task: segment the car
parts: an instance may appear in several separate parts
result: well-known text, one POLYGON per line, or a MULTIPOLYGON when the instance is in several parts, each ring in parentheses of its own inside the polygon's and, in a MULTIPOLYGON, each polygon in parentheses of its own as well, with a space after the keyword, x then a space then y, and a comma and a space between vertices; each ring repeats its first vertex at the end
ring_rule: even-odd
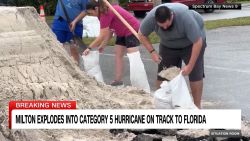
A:
MULTIPOLYGON (((130 11, 133 11, 135 16, 138 17, 144 17, 146 14, 146 12, 150 11, 152 8, 162 3, 166 3, 175 2, 182 3, 188 6, 190 6, 194 4, 207 4, 220 3, 224 3, 224 0, 129 0, 127 5, 127 9, 130 11)), ((205 9, 203 10, 207 13, 211 13, 215 10, 213 9, 205 9)))

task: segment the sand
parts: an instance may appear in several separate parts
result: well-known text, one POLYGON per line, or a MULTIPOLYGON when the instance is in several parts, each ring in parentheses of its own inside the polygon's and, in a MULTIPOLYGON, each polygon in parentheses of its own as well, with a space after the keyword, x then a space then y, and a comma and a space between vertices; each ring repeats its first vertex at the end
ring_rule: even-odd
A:
MULTIPOLYGON (((9 130, 7 126, 8 104, 9 100, 77 100, 77 108, 82 109, 144 109, 153 108, 152 97, 143 91, 132 87, 127 87, 119 89, 115 89, 112 87, 98 82, 79 69, 68 55, 49 28, 46 23, 42 22, 39 18, 35 9, 31 7, 27 8, 1 7, 0 10, 0 71, 0 104, 1 118, 0 139, 3 135, 5 139, 14 140, 31 140, 33 141, 38 139, 43 140, 69 140, 73 139, 86 140, 124 140, 122 139, 117 139, 107 130, 31 130, 9 130)), ((122 137, 125 141, 130 136, 122 137)))
POLYGON ((158 73, 159 76, 166 79, 170 81, 171 80, 177 76, 180 72, 180 68, 178 68, 174 66, 175 67, 166 68, 165 67, 162 71, 158 73))
MULTIPOLYGON (((71 57, 69 57, 50 29, 46 23, 41 21, 35 9, 31 7, 20 8, 12 7, 0 7, 0 83, 0 141, 88 141, 131 141, 136 135, 126 131, 122 133, 115 135, 106 130, 10 130, 8 127, 8 102, 11 100, 77 100, 77 109, 149 109, 154 108, 150 94, 132 87, 119 88, 115 88, 98 82, 77 67, 71 57)), ((244 123, 244 133, 250 135, 249 123, 244 123)), ((171 137, 165 136, 163 140, 176 140, 176 137, 172 136, 171 137)), ((195 132, 199 134, 200 131, 195 132)), ((192 132, 187 132, 187 134, 192 132)))

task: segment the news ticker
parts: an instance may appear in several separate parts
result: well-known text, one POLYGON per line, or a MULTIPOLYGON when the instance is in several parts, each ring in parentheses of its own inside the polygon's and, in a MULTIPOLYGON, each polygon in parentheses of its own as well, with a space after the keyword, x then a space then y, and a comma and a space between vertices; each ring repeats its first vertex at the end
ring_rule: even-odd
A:
POLYGON ((207 9, 222 10, 241 10, 242 7, 241 4, 237 3, 229 3, 219 4, 213 3, 215 4, 193 4, 189 6, 189 9, 194 9, 192 10, 199 9, 207 9))
POLYGON ((161 109, 83 109, 85 110, 76 109, 76 101, 11 101, 9 105, 10 108, 9 112, 9 127, 12 129, 236 129, 241 130, 241 110, 185 110, 177 109, 179 110, 161 109))

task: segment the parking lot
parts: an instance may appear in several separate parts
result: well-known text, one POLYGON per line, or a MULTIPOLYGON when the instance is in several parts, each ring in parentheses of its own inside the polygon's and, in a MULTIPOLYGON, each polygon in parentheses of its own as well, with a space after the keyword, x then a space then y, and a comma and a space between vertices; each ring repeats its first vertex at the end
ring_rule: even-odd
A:
MULTIPOLYGON (((205 57, 205 69, 206 77, 204 81, 203 108, 207 108, 238 109, 242 109, 242 115, 246 117, 250 121, 250 99, 249 95, 250 91, 249 84, 250 86, 250 50, 249 46, 250 40, 249 33, 250 35, 250 26, 244 26, 242 27, 228 27, 211 30, 207 31, 207 40, 208 46, 206 50, 205 57)), ((205 20, 210 20, 232 18, 250 16, 250 8, 249 4, 244 4, 241 10, 218 10, 213 13, 208 14, 200 12, 205 20)), ((104 79, 107 84, 111 82, 114 78, 114 53, 113 47, 107 47, 105 51, 101 56, 100 60, 101 68, 103 73, 104 79)), ((152 62, 150 57, 147 51, 141 46, 141 54, 147 73, 152 92, 155 88, 154 82, 155 84, 157 65, 152 62)), ((129 65, 128 58, 126 57, 123 59, 125 60, 124 81, 126 85, 130 85, 129 76, 129 65)), ((158 49, 157 44, 154 44, 155 48, 158 49)))
MULTIPOLYGON (((214 30, 207 31, 207 40, 208 46, 205 53, 205 73, 206 77, 204 81, 203 107, 206 108, 238 109, 242 109, 242 115, 246 117, 250 121, 250 99, 249 95, 250 91, 250 50, 249 46, 250 40, 250 26, 244 26, 242 27, 230 27, 222 28, 214 30)), ((101 67, 105 81, 109 83, 113 80, 114 76, 114 58, 113 47, 107 47, 104 54, 101 55, 100 61, 101 67)), ((141 46, 141 54, 147 73, 149 81, 152 91, 155 90, 154 81, 155 83, 156 75, 157 65, 152 62, 148 52, 141 46)), ((125 84, 130 85, 129 76, 129 65, 128 58, 126 57, 124 58, 125 62, 124 78, 125 84)), ((157 45, 156 43, 155 48, 158 49, 157 45)))

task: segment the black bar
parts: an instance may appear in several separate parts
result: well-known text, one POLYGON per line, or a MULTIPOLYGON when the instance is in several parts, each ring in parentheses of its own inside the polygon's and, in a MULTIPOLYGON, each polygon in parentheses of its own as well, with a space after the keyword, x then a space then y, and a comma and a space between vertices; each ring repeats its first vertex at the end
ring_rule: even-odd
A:
POLYGON ((228 3, 222 4, 218 4, 214 3, 216 4, 193 4, 189 6, 189 9, 195 10, 196 9, 215 9, 219 10, 217 9, 222 10, 241 10, 242 7, 241 4, 237 3, 230 3, 232 4, 228 3))
POLYGON ((210 130, 210 136, 213 137, 241 137, 241 130, 210 130))

